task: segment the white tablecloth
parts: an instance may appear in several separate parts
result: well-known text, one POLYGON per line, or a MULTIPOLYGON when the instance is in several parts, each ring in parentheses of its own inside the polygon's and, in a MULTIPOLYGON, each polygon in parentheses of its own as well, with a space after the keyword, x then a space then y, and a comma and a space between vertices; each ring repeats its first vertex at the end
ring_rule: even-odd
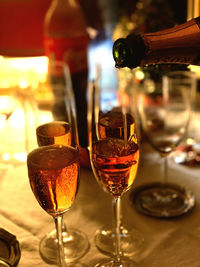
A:
MULTIPOLYGON (((169 181, 178 183, 191 189, 194 193, 196 197, 196 206, 189 214, 172 219, 167 220, 154 218, 138 213, 135 208, 130 198, 131 190, 123 195, 122 200, 124 223, 134 228, 141 233, 144 239, 144 245, 140 252, 131 257, 140 267, 200 267, 200 255, 199 251, 200 243, 200 195, 199 191, 200 187, 200 169, 177 165, 171 157, 169 160, 169 181)), ((8 171, 0 173, 0 226, 16 236, 20 244, 22 256, 19 263, 19 267, 28 267, 49 266, 40 257, 38 250, 39 241, 46 233, 54 228, 53 218, 44 212, 37 202, 30 188, 27 173, 26 165, 23 164, 8 171)), ((111 202, 111 197, 102 190, 97 183, 90 169, 82 169, 80 188, 77 197, 73 206, 65 215, 64 219, 68 227, 72 227, 79 228, 87 234, 90 242, 90 248, 88 252, 80 261, 90 267, 101 258, 106 257, 95 248, 94 237, 95 231, 103 225, 111 222, 111 215, 112 211, 111 202)), ((147 182, 155 181, 159 181, 162 174, 162 161, 157 153, 153 151, 146 143, 141 150, 141 159, 138 174, 132 189, 133 188, 147 182)))

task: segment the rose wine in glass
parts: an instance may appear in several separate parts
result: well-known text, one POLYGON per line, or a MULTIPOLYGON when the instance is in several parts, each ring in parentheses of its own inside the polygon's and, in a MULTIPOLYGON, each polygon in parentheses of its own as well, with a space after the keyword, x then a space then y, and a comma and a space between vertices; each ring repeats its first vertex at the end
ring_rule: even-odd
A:
MULTIPOLYGON (((69 69, 67 64, 61 61, 57 61, 53 62, 50 62, 48 66, 51 71, 56 71, 58 79, 52 79, 48 76, 49 80, 49 84, 52 90, 56 93, 58 97, 54 100, 54 106, 60 106, 59 112, 64 112, 65 121, 55 121, 49 122, 39 126, 36 130, 37 140, 39 146, 45 146, 57 144, 58 145, 63 145, 69 147, 79 147, 80 150, 78 139, 79 140, 77 128, 77 118, 75 100, 69 69), (61 103, 58 103, 60 99, 61 103)), ((89 242, 87 237, 85 233, 77 229, 73 228, 68 228, 64 222, 62 226, 63 246, 64 246, 65 262, 69 263, 72 262, 74 266, 78 265, 74 263, 80 258, 84 256, 87 252, 89 248, 89 242)), ((57 262, 58 254, 56 249, 57 243, 57 237, 55 229, 49 233, 42 239, 40 243, 39 250, 41 257, 48 263, 53 264, 57 262)))
MULTIPOLYGON (((136 176, 139 160, 139 148, 137 142, 137 137, 136 132, 134 129, 135 125, 133 105, 131 98, 129 102, 124 103, 124 93, 117 90, 110 92, 113 96, 113 100, 107 105, 103 90, 98 83, 94 86, 90 85, 89 92, 88 117, 89 141, 90 160, 95 177, 100 186, 112 197, 114 218, 113 243, 111 247, 114 250, 109 252, 112 256, 99 262, 96 266, 100 267, 107 266, 119 266, 123 267, 128 266, 134 266, 134 263, 123 254, 121 239, 121 207, 120 205, 121 197, 132 185, 136 176)), ((106 88, 108 93, 109 89, 110 88, 106 88)))
POLYGON ((62 214, 70 208, 74 201, 77 192, 79 181, 79 153, 78 149, 70 147, 58 145, 52 145, 50 146, 44 146, 36 149, 29 153, 27 161, 28 167, 28 173, 31 187, 34 194, 41 207, 50 215, 55 216, 62 214))
MULTIPOLYGON (((101 139, 108 138, 110 137, 115 138, 124 139, 124 133, 125 131, 128 138, 133 137, 136 143, 138 143, 138 141, 135 134, 136 130, 136 124, 135 119, 131 114, 126 114, 126 126, 124 130, 124 123, 121 108, 115 105, 116 99, 116 87, 112 86, 111 88, 105 89, 105 95, 110 96, 104 101, 104 106, 111 107, 112 110, 106 110, 106 112, 102 112, 100 113, 98 125, 99 129, 99 135, 101 139)), ((128 256, 133 255, 140 251, 144 243, 144 239, 142 235, 139 231, 134 228, 130 227, 123 222, 123 215, 121 211, 120 216, 120 228, 121 244, 121 248, 123 255, 128 256)), ((95 236, 95 243, 98 249, 103 253, 111 256, 114 252, 115 240, 115 232, 113 229, 112 225, 105 225, 96 231, 95 236)), ((124 78, 123 85, 127 95, 124 94, 124 101, 129 102, 133 97, 133 88, 129 88, 130 82, 130 78, 132 77, 132 73, 130 77, 130 70, 121 69, 118 74, 124 78)), ((90 83, 91 88, 99 85, 102 78, 103 80, 103 75, 99 73, 96 80, 97 85, 90 83)), ((113 198, 112 202, 113 210, 115 205, 115 201, 113 198)), ((135 166, 135 170, 137 171, 137 166, 135 166)), ((136 104, 130 102, 134 105, 136 104)))
POLYGON ((68 122, 60 121, 51 121, 53 122, 46 123, 41 125, 37 127, 36 132, 38 146, 42 146, 54 144, 70 145, 71 143, 71 130, 70 125, 68 122))
POLYGON ((65 257, 64 253, 62 229, 62 224, 63 214, 70 208, 73 203, 78 189, 79 181, 80 168, 79 163, 79 149, 70 146, 54 145, 49 146, 43 146, 36 149, 29 153, 27 160, 28 172, 29 179, 32 190, 37 200, 40 205, 46 212, 52 216, 55 222, 57 234, 58 256, 58 263, 60 267, 65 267, 65 257))
MULTIPOLYGON (((59 144, 67 146, 71 144, 72 140, 72 130, 70 125, 68 122, 60 121, 52 121, 38 126, 36 130, 37 142, 39 146, 45 146, 55 144, 59 144)), ((89 242, 87 237, 85 233, 77 229, 73 228, 68 228, 64 222, 62 229, 63 242, 65 257, 67 262, 71 262, 75 261, 83 256, 88 250, 89 246, 89 242)), ((56 231, 54 230, 49 233, 42 238, 40 245, 40 253, 43 259, 49 262, 57 262, 57 255, 56 250, 57 242, 56 231)))
POLYGON ((132 184, 135 178, 135 174, 138 166, 139 158, 139 152, 138 145, 134 141, 128 142, 126 145, 123 140, 115 138, 105 138, 94 143, 92 147, 92 160, 96 175, 101 185, 105 191, 115 198, 121 197, 122 193, 127 191, 132 184))

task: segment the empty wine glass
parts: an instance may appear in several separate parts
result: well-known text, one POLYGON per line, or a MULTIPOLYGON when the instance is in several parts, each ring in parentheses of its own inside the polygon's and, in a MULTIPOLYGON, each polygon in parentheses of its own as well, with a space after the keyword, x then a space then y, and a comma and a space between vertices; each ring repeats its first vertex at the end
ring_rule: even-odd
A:
POLYGON ((12 167, 17 161, 14 154, 13 147, 14 140, 12 140, 11 129, 10 130, 9 120, 15 109, 17 105, 16 95, 15 94, 15 90, 14 90, 8 88, 4 89, 1 89, 0 92, 0 134, 1 139, 0 160, 0 169, 7 169, 12 168, 12 167))
POLYGON ((139 160, 139 149, 137 143, 137 139, 134 115, 134 107, 133 98, 131 98, 122 91, 116 88, 115 89, 107 87, 101 86, 98 76, 95 85, 90 84, 89 91, 88 117, 89 143, 90 158, 92 167, 95 177, 99 184, 112 198, 113 203, 114 225, 113 233, 115 238, 113 247, 112 257, 103 260, 94 266, 122 266, 134 266, 134 263, 129 259, 123 255, 121 243, 121 207, 120 205, 121 197, 131 186, 136 176, 139 160))
MULTIPOLYGON (((71 145, 72 138, 71 135, 71 127, 69 122, 59 121, 48 122, 37 127, 36 132, 37 138, 37 142, 39 146, 46 146, 54 144, 59 144, 67 146, 71 145)), ((89 242, 87 237, 85 233, 77 229, 69 227, 68 228, 64 222, 62 229, 63 242, 65 258, 67 262, 73 262, 82 257, 88 250, 89 246, 89 242)), ((53 230, 42 238, 40 242, 39 250, 42 257, 46 262, 56 263, 57 261, 58 254, 56 249, 57 245, 57 239, 56 232, 57 231, 53 230)))
POLYGON ((142 129, 147 139, 154 149, 156 149, 164 160, 164 171, 163 180, 157 183, 147 184, 137 189, 134 194, 134 203, 140 211, 148 215, 159 217, 172 217, 181 215, 189 211, 194 206, 195 200, 193 193, 182 186, 168 181, 168 156, 177 146, 183 139, 187 133, 187 130, 190 119, 191 107, 191 100, 195 91, 194 84, 194 76, 188 71, 175 71, 167 73, 160 73, 155 69, 151 68, 141 76, 140 87, 138 93, 138 108, 140 116, 141 124, 142 129))

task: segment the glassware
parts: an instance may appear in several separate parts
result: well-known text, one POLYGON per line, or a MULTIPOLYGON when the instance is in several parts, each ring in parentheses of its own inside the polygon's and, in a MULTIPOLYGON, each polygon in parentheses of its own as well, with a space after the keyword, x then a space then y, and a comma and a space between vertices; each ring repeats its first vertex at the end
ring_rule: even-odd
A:
MULTIPOLYGON (((192 109, 190 118, 190 122, 187 133, 186 137, 184 139, 177 148, 173 155, 174 160, 176 163, 193 167, 199 166, 200 160, 200 125, 199 120, 200 122, 200 110, 199 93, 196 89, 196 93, 192 100, 192 109)), ((195 77, 195 83, 197 83, 198 71, 198 67, 194 66, 190 66, 190 70, 194 72, 195 77)))
MULTIPOLYGON (((79 159, 79 147, 77 127, 75 106, 73 94, 70 81, 68 80, 69 76, 67 76, 65 90, 66 106, 68 118, 68 129, 70 133, 70 144, 67 145, 57 144, 42 146, 29 153, 27 160, 28 174, 32 190, 38 202, 45 211, 53 217, 56 227, 58 266, 63 267, 72 259, 66 259, 65 250, 63 243, 65 237, 63 234, 63 215, 72 205, 76 196, 79 183, 80 168, 79 159)), ((66 65, 64 66, 65 75, 69 73, 66 65)), ((74 266, 81 266, 77 263, 73 263, 74 266)))
MULTIPOLYGON (((66 106, 65 113, 68 122, 60 121, 55 121, 46 123, 41 125, 37 127, 36 132, 38 146, 46 146, 56 144, 60 144, 66 146, 73 144, 73 135, 75 131, 76 127, 76 112, 74 99, 71 82, 70 75, 67 64, 62 62, 54 62, 55 66, 57 66, 57 70, 59 69, 60 76, 61 78, 53 81, 54 90, 60 90, 60 94, 63 95, 63 100, 66 106)), ((73 262, 85 255, 89 248, 89 242, 86 234, 78 229, 72 228, 68 228, 64 222, 62 228, 63 244, 64 248, 65 260, 67 262, 73 262)), ((57 246, 57 237, 55 229, 41 239, 39 249, 41 257, 47 262, 50 263, 56 263, 58 256, 56 248, 57 246)), ((51 67, 53 67, 53 63, 51 63, 51 67)))
POLYGON ((99 184, 112 198, 113 203, 114 225, 113 233, 115 238, 114 242, 115 246, 113 246, 114 250, 112 254, 112 258, 105 259, 95 265, 96 266, 134 266, 134 264, 131 260, 124 256, 122 251, 120 230, 121 224, 121 208, 120 203, 121 197, 131 186, 136 176, 139 160, 139 150, 137 140, 134 114, 134 107, 133 98, 129 97, 124 91, 117 88, 114 89, 110 87, 101 86, 101 82, 99 79, 99 74, 98 72, 95 87, 90 83, 89 90, 88 117, 89 143, 90 158, 93 171, 96 179, 99 184))
MULTIPOLYGON (((107 69, 108 68, 103 68, 98 65, 96 69, 97 75, 96 79, 98 84, 105 88, 110 88, 109 90, 105 90, 104 97, 107 98, 107 102, 109 103, 116 100, 113 100, 113 96, 116 97, 116 89, 119 83, 120 89, 121 90, 125 91, 129 98, 135 97, 134 96, 132 81, 133 75, 131 70, 127 69, 119 69, 116 74, 116 70, 112 71, 111 72, 111 68, 107 69), (107 75, 112 78, 112 82, 110 82, 106 79, 107 75), (99 73, 101 68, 101 74, 99 73)), ((129 256, 134 255, 139 252, 144 244, 144 239, 141 233, 137 229, 130 227, 125 223, 124 225, 122 211, 120 214, 120 235, 121 239, 120 242, 121 246, 121 250, 124 256, 129 256)), ((95 243, 97 248, 103 253, 107 255, 113 255, 115 251, 115 232, 112 225, 107 224, 98 229, 95 234, 95 243)), ((119 133, 121 125, 115 125, 114 124, 109 127, 114 129, 112 130, 119 133)), ((112 208, 114 211, 115 203, 115 199, 112 199, 112 208)), ((95 86, 91 82, 90 87, 95 86)), ((117 117, 115 117, 115 122, 117 123, 117 117)), ((136 130, 132 126, 133 131, 136 130)), ((105 99, 104 101, 105 105, 106 103, 105 99)))
MULTIPOLYGON (((48 122, 37 127, 36 131, 38 146, 45 146, 55 144, 61 144, 67 146, 71 144, 71 134, 70 125, 68 122, 58 121, 48 122)), ((89 242, 87 237, 85 233, 77 229, 73 228, 68 228, 64 222, 62 230, 63 242, 65 257, 68 262, 72 262, 82 257, 88 250, 89 246, 89 242)), ((57 253, 56 249, 57 243, 56 232, 54 229, 53 231, 44 236, 40 242, 40 253, 43 259, 44 259, 48 262, 57 262, 57 253)))
POLYGON ((13 167, 13 165, 18 164, 20 163, 15 156, 15 152, 13 149, 14 142, 11 130, 12 131, 10 123, 10 118, 12 115, 18 104, 17 101, 16 91, 11 88, 7 88, 3 89, 1 87, 0 92, 0 137, 1 141, 0 158, 0 169, 9 169, 13 167))
POLYGON ((157 183, 147 184, 135 190, 133 196, 136 207, 140 211, 148 215, 165 218, 178 216, 188 212, 195 205, 195 198, 192 192, 177 184, 168 182, 168 156, 178 145, 186 135, 190 119, 191 107, 191 100, 195 91, 193 74, 188 71, 176 71, 165 73, 158 72, 152 68, 142 73, 145 76, 141 76, 140 86, 140 90, 138 90, 138 108, 141 122, 141 126, 145 136, 154 149, 156 149, 164 160, 164 170, 163 181, 157 183))
POLYGON ((79 163, 79 151, 77 146, 71 144, 70 146, 57 145, 43 146, 36 149, 29 153, 27 158, 28 174, 31 187, 34 194, 37 200, 41 206, 46 212, 52 216, 55 222, 57 233, 57 238, 59 265, 61 267, 65 267, 65 257, 63 244, 62 225, 63 214, 71 207, 75 198, 78 189, 80 168, 79 163))
MULTIPOLYGON (((128 226, 128 225, 124 224, 123 219, 122 213, 121 211, 120 218, 120 236, 121 240, 120 241, 122 254, 125 256, 131 256, 136 254, 141 251, 143 244, 144 246, 144 239, 142 235, 139 231, 134 228, 128 226)), ((107 255, 113 255, 115 252, 115 232, 113 229, 112 225, 104 225, 104 226, 97 230, 95 234, 95 243, 97 248, 103 253, 107 255)), ((115 204, 115 199, 112 199, 112 210, 114 210, 115 204)), ((118 204, 121 206, 121 203, 118 204)))

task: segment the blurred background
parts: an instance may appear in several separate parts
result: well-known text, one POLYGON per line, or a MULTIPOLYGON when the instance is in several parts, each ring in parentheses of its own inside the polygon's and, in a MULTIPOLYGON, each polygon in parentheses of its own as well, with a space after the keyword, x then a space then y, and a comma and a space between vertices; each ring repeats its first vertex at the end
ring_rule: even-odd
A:
MULTIPOLYGON (((35 131, 30 129, 30 124, 35 128, 38 124, 52 120, 52 116, 47 114, 52 108, 53 96, 52 92, 46 84, 47 69, 48 59, 45 55, 44 40, 44 22, 45 16, 53 0, 0 0, 0 94, 5 94, 5 89, 12 89, 19 98, 22 105, 24 115, 22 119, 24 123, 26 139, 26 149, 31 145, 27 143, 31 132, 35 131), (38 119, 38 109, 41 113, 38 119)), ((152 32, 168 28, 200 15, 200 4, 199 0, 111 0, 75 0, 80 5, 81 11, 86 23, 86 30, 89 37, 89 41, 87 53, 88 59, 88 76, 89 80, 94 79, 95 73, 95 66, 97 62, 104 66, 107 69, 114 70, 114 61, 112 57, 112 42, 118 38, 127 36, 131 32, 141 34, 145 32, 152 32)), ((115 82, 115 73, 111 71, 105 78, 105 83, 115 82)), ((78 21, 79 17, 74 17, 74 21, 78 21)), ((194 67, 199 74, 199 67, 194 67)), ((66 31, 70 29, 72 23, 66 31)), ((19 119, 13 121, 19 121, 19 119)))
MULTIPOLYGON (((179 0, 175 1, 171 0, 129 0, 125 1, 121 0, 77 0, 80 4, 86 20, 87 26, 97 31, 98 33, 96 37, 97 39, 112 35, 119 23, 122 25, 125 20, 129 22, 129 28, 131 23, 136 24, 134 27, 138 27, 137 24, 140 24, 140 29, 144 31, 167 27, 169 24, 181 23, 186 20, 189 7, 191 0, 179 0), (149 21, 152 21, 151 25, 149 25, 149 21)), ((40 56, 44 55, 43 40, 43 31, 44 17, 51 2, 51 0, 0 0, 0 54, 10 56, 40 56)), ((195 10, 199 9, 196 6, 195 10)))
MULTIPOLYGON (((139 33, 156 31, 170 27, 184 22, 188 19, 198 16, 200 12, 200 5, 198 0, 125 0, 76 0, 79 5, 84 16, 89 37, 89 48, 88 52, 89 66, 89 71, 92 76, 93 69, 93 62, 97 57, 108 64, 114 65, 111 52, 113 40, 125 36, 131 32, 139 33), (92 48, 99 46, 104 49, 96 49, 94 53, 90 53, 92 48), (107 40, 107 42, 101 42, 107 40)), ((44 18, 51 4, 52 0, 0 0, 0 56, 11 58, 15 58, 14 63, 19 69, 26 69, 26 83, 34 83, 35 88, 44 78, 42 73, 46 74, 46 66, 44 44, 44 18), (26 57, 26 64, 21 58, 26 57)), ((3 67, 1 67, 5 61, 2 63, 2 57, 0 59, 0 76, 3 67)))

